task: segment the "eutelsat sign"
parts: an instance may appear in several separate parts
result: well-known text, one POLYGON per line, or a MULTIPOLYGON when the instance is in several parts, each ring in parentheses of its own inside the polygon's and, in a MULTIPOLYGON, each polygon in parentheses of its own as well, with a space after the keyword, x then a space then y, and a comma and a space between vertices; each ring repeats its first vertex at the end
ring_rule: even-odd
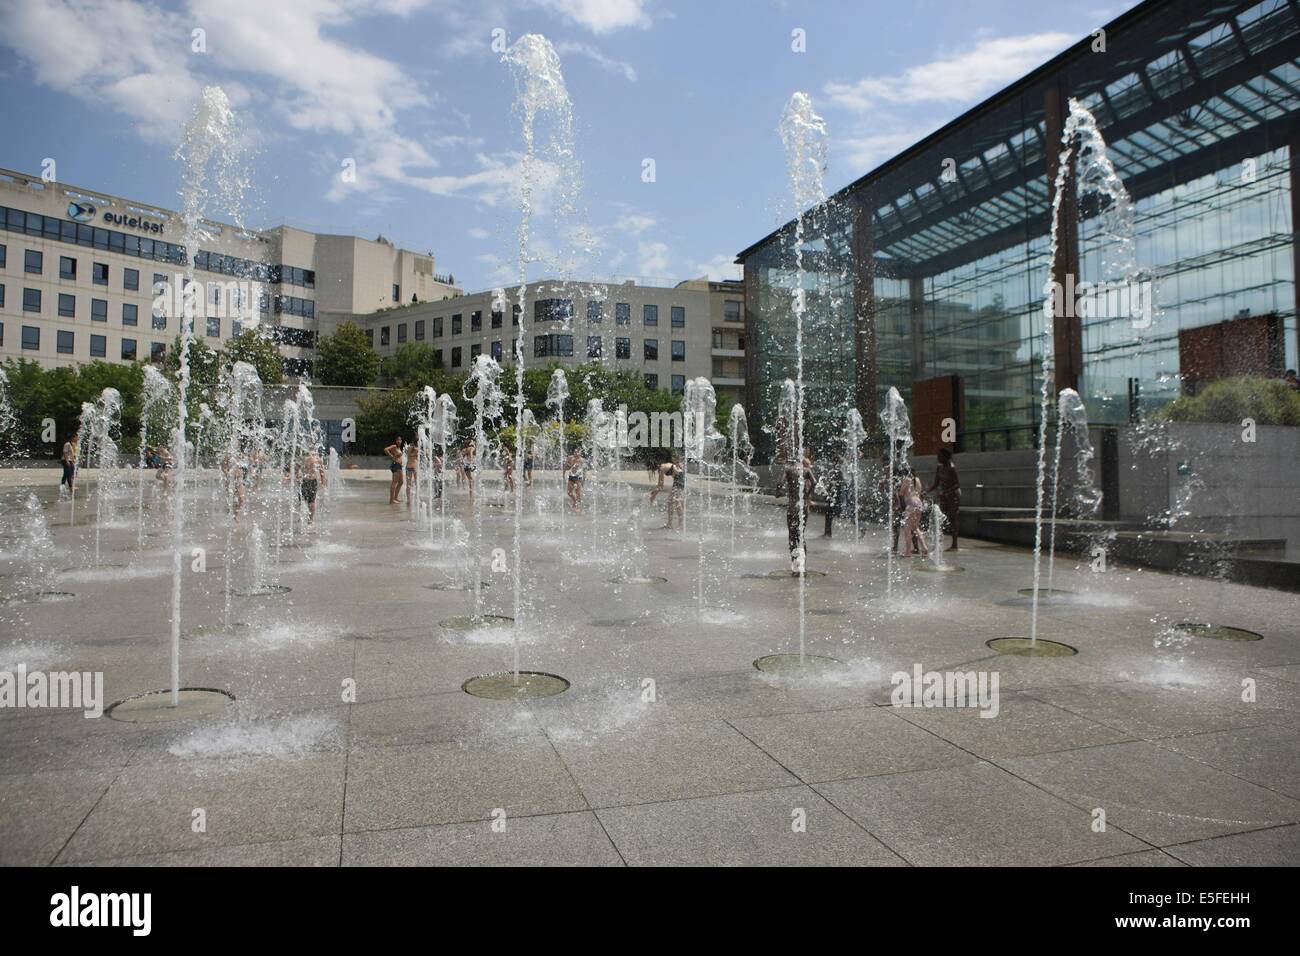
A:
POLYGON ((164 229, 164 222, 152 221, 140 216, 130 215, 105 211, 103 215, 103 221, 109 224, 156 234, 162 233, 164 229))

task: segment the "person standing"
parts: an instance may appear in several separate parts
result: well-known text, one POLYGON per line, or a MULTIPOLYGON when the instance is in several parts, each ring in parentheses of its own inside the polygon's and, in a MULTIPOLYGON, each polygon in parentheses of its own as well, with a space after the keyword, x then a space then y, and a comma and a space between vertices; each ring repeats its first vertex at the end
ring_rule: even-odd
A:
POLYGON ((572 506, 574 513, 581 513, 581 507, 585 474, 585 460, 581 449, 574 449, 568 458, 565 467, 565 472, 567 479, 567 496, 572 506))
POLYGON ((391 476, 389 505, 397 505, 399 501, 399 493, 402 489, 405 452, 405 442, 403 437, 398 435, 393 443, 384 449, 384 454, 390 458, 390 472, 391 476))
POLYGON ((811 491, 815 484, 815 476, 810 449, 805 447, 799 461, 787 460, 784 472, 784 480, 787 499, 787 524, 792 576, 800 576, 806 571, 806 533, 811 491))
POLYGON ((671 487, 667 509, 667 522, 663 529, 674 530, 674 517, 676 517, 678 530, 684 530, 684 501, 686 482, 686 472, 681 463, 681 453, 674 452, 669 461, 657 467, 658 481, 656 488, 651 491, 650 502, 652 506, 659 493, 664 489, 665 479, 671 479, 671 487))
POLYGON ((513 493, 515 489, 515 479, 514 474, 515 470, 513 453, 509 449, 503 445, 501 451, 501 458, 503 474, 503 484, 504 490, 513 493))
POLYGON ((937 488, 939 492, 938 504, 951 529, 952 541, 949 551, 958 551, 959 525, 960 483, 952 451, 947 448, 940 448, 938 452, 938 462, 934 482, 926 492, 927 496, 937 488))
POLYGON ((413 506, 413 495, 417 480, 417 471, 419 451, 418 443, 408 444, 405 450, 405 467, 404 471, 406 488, 406 497, 408 509, 413 506))
POLYGON ((324 479, 324 472, 321 459, 314 451, 310 451, 302 460, 301 469, 300 498, 307 504, 309 512, 309 525, 314 526, 317 497, 320 484, 324 479))
POLYGON ((911 557, 915 548, 922 557, 928 556, 928 549, 920 530, 920 526, 923 510, 922 490, 920 480, 916 478, 911 468, 904 466, 903 475, 898 488, 898 493, 904 504, 904 549, 901 553, 901 557, 911 557))
POLYGON ((62 459, 63 475, 61 480, 60 495, 66 486, 69 495, 75 493, 75 480, 79 450, 79 433, 74 433, 64 445, 62 452, 62 459))
POLYGON ((531 440, 527 443, 523 469, 523 480, 526 487, 531 487, 533 482, 533 473, 535 453, 535 443, 531 440))

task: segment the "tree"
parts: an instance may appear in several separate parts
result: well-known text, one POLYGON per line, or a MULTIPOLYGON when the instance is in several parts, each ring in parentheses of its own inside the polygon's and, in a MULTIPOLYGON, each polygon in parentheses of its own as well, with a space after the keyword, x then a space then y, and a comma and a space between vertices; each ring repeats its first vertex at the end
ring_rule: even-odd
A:
POLYGON ((267 385, 277 385, 283 381, 283 359, 276 343, 253 327, 226 342, 225 359, 229 365, 242 361, 252 366, 257 372, 262 382, 267 385))
POLYGON ((362 329, 352 321, 341 323, 333 335, 322 337, 318 342, 315 363, 316 378, 320 384, 359 387, 367 387, 373 384, 380 369, 381 359, 362 329))
POLYGON ((432 347, 424 343, 407 343, 400 346, 393 355, 382 360, 380 368, 380 377, 385 384, 393 387, 418 389, 426 385, 433 385, 436 389, 435 379, 440 371, 441 358, 432 347))
POLYGON ((1300 395, 1284 381, 1256 376, 1242 376, 1217 380, 1204 385, 1195 395, 1183 395, 1159 410, 1154 417, 1158 420, 1174 422, 1214 422, 1240 424, 1244 418, 1251 418, 1259 425, 1300 425, 1300 395))
MULTIPOLYGON (((201 337, 191 336, 188 354, 188 364, 191 384, 199 386, 214 386, 218 377, 219 359, 218 353, 211 349, 201 337)), ((162 369, 171 379, 177 380, 179 373, 182 336, 178 335, 174 340, 172 347, 167 351, 161 364, 162 369)))

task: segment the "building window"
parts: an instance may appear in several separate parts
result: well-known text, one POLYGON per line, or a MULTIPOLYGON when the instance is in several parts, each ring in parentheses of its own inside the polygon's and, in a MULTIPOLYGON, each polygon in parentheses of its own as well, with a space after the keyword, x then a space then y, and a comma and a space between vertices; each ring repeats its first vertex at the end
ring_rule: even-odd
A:
POLYGON ((56 351, 60 354, 73 354, 75 337, 73 332, 69 330, 57 330, 56 351))
POLYGON ((658 309, 657 305, 651 304, 643 304, 643 324, 647 327, 657 327, 658 319, 658 309))
POLYGON ((501 329, 503 322, 503 312, 498 310, 492 310, 490 314, 490 323, 492 329, 501 329))
POLYGON ((5 304, 5 287, 3 283, 0 283, 0 308, 3 308, 5 304))
POLYGON ((108 285, 109 277, 109 266, 105 263, 93 263, 92 272, 92 280, 95 285, 108 285))
POLYGON ((471 331, 477 332, 482 330, 482 310, 475 310, 471 312, 471 331))
POLYGON ((76 296, 71 294, 61 293, 58 296, 58 313, 59 317, 75 318, 75 310, 76 296))
POLYGON ((534 336, 534 357, 571 357, 573 353, 573 336, 564 334, 549 334, 534 336))
POLYGON ((167 320, 166 315, 154 309, 151 316, 151 327, 156 330, 165 330, 167 327, 167 320))
POLYGON ((573 315, 573 304, 571 299, 547 298, 534 301, 534 320, 539 323, 557 321, 568 323, 573 315))
POLYGON ((92 303, 91 320, 97 322, 107 322, 107 317, 108 305, 107 300, 96 299, 92 299, 92 303))
POLYGON ((587 336, 586 355, 588 359, 599 359, 602 354, 602 337, 599 335, 587 336))
POLYGON ((481 343, 476 343, 471 345, 470 350, 470 358, 471 364, 478 357, 481 355, 482 349, 481 343))
POLYGON ((674 362, 684 362, 686 357, 686 342, 683 340, 673 340, 671 346, 671 360, 674 362))
POLYGON ((25 251, 24 266, 24 272, 38 275, 43 273, 43 253, 38 250, 29 249, 25 251))
POLYGON ((630 303, 620 303, 615 304, 615 316, 617 325, 630 325, 630 303))
POLYGON ((443 369, 443 349, 433 349, 433 366, 437 369, 443 369))
POLYGON ((374 329, 366 329, 365 332, 368 344, 372 349, 374 346, 374 329))
POLYGON ((671 328, 685 328, 685 308, 680 306, 670 306, 671 328))
POLYGON ((624 337, 616 337, 616 350, 615 355, 616 359, 630 359, 630 338, 624 337))
POLYGON ((588 323, 598 324, 603 322, 603 300, 587 300, 586 310, 588 323))
POLYGON ((386 326, 380 328, 380 343, 381 347, 390 345, 390 328, 386 326))
POLYGON ((161 362, 165 359, 166 353, 166 344, 163 342, 151 342, 150 358, 151 362, 161 362))
POLYGON ((138 291, 139 287, 139 270, 130 268, 124 268, 123 273, 123 286, 125 290, 132 291, 138 291))
POLYGON ((23 311, 28 312, 40 313, 42 304, 41 299, 41 289, 24 288, 23 293, 23 311))
POLYGON ((121 341, 121 347, 120 356, 122 361, 134 361, 137 356, 137 343, 135 339, 123 338, 121 341))
POLYGON ((106 358, 106 345, 107 339, 105 335, 97 334, 90 335, 90 346, 89 353, 91 358, 106 358))
POLYGON ((491 342, 490 350, 490 354, 493 359, 499 362, 503 361, 502 360, 503 353, 501 340, 495 340, 491 342))
POLYGON ((453 336, 461 334, 463 329, 463 318, 461 314, 452 314, 452 334, 453 336))
POLYGON ((643 360, 648 361, 656 361, 658 358, 658 344, 657 339, 643 339, 643 360))
POLYGON ((426 324, 425 320, 416 320, 414 324, 414 338, 417 342, 425 339, 425 332, 426 324))
POLYGON ((7 246, 3 244, 0 244, 0 268, 7 268, 7 246))
POLYGON ((742 303, 737 300, 724 300, 724 320, 728 322, 735 322, 739 323, 743 320, 742 311, 742 303))
POLYGON ((400 295, 400 284, 393 284, 392 289, 392 303, 400 303, 401 298, 400 295))
POLYGON ((442 317, 435 317, 432 321, 432 337, 437 338, 443 336, 443 327, 444 323, 442 317))
POLYGON ((206 321, 206 333, 208 337, 219 338, 221 333, 221 322, 220 317, 208 317, 206 321))
POLYGON ((684 392, 685 380, 685 375, 673 375, 671 378, 671 390, 673 395, 681 394, 684 392))
POLYGON ((462 347, 458 346, 452 347, 452 368, 459 368, 462 363, 462 347))
POLYGON ((521 307, 517 302, 512 305, 512 326, 517 327, 519 324, 519 320, 521 311, 521 307))
POLYGON ((59 263, 59 275, 60 279, 69 280, 75 280, 77 273, 77 261, 75 257, 61 256, 59 263))
POLYGON ((231 327, 231 338, 237 338, 243 333, 243 323, 238 320, 232 320, 231 327))
POLYGON ((136 326, 138 323, 138 306, 134 304, 124 303, 122 309, 121 324, 124 326, 136 326))
POLYGON ((405 343, 407 340, 407 323, 399 323, 397 326, 397 343, 405 343))
POLYGON ((36 327, 23 326, 21 346, 23 350, 39 350, 40 346, 40 329, 36 327))

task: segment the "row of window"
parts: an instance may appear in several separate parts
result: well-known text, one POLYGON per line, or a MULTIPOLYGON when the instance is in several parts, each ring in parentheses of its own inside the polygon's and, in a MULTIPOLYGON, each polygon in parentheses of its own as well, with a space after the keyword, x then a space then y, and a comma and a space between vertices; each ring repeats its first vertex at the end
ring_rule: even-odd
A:
MULTIPOLYGON (((681 394, 684 392, 685 380, 685 375, 671 375, 671 390, 673 394, 681 394)), ((659 387, 658 381, 660 376, 654 373, 645 373, 644 380, 647 387, 652 390, 657 390, 659 387)))
MULTIPOLYGON (((569 322, 574 316, 573 299, 548 298, 534 300, 534 322, 569 322)), ((587 300, 587 321, 596 324, 603 322, 605 302, 599 300, 587 300)), ((643 326, 657 328, 659 320, 659 306, 655 304, 642 304, 643 326)), ((631 325, 631 304, 618 301, 615 305, 615 320, 617 325, 631 325)), ((686 309, 681 306, 670 306, 670 323, 672 328, 684 328, 686 324, 686 309)))
MULTIPOLYGON (((41 328, 32 326, 21 326, 21 349, 27 351, 39 351, 41 347, 41 328)), ((76 333, 72 330, 56 330, 55 348, 58 354, 74 354, 76 333)), ((100 334, 89 334, 89 357, 94 358, 107 358, 107 336, 100 334)), ((138 356, 138 341, 132 338, 122 338, 120 342, 120 359, 124 361, 135 361, 138 356)), ((150 342, 151 361, 159 361, 165 356, 166 344, 162 342, 150 342)), ((0 347, 4 346, 4 323, 0 321, 0 347)))
MULTIPOLYGON (((44 251, 33 249, 25 249, 23 271, 28 274, 44 275, 44 251)), ((59 256, 59 276, 61 280, 75 281, 78 274, 78 261, 76 257, 68 256, 59 256)), ((92 262, 92 281, 94 285, 108 286, 110 269, 108 263, 92 262)), ((139 269, 124 268, 123 273, 123 289, 127 291, 139 291, 139 269)), ((7 247, 0 244, 0 268, 7 267, 7 247)))
MULTIPOLYGON (((59 241, 182 266, 187 263, 187 253, 182 245, 6 207, 0 207, 0 229, 53 241, 59 241)), ((315 271, 278 264, 271 264, 200 250, 195 257, 195 268, 271 284, 285 283, 314 289, 315 271)))
MULTIPOLYGON (((574 353, 574 336, 570 334, 543 334, 534 336, 534 357, 572 357, 574 353)), ((603 341, 601 335, 590 335, 586 341, 586 358, 599 360, 603 355, 603 341)), ((659 357, 659 339, 643 339, 643 361, 657 361, 659 357)), ((631 339, 626 337, 615 337, 615 359, 631 359, 631 339)), ((671 361, 686 361, 686 340, 671 340, 671 361)), ((490 353, 497 361, 502 361, 503 345, 501 339, 491 342, 490 353)), ((381 347, 392 345, 389 327, 380 327, 379 343, 381 347)), ((452 349, 452 368, 461 367, 462 347, 455 345, 452 349)), ((482 344, 474 344, 470 346, 470 359, 482 353, 482 344)), ((399 324, 397 341, 400 345, 405 342, 405 324, 399 324)), ((374 346, 374 329, 367 329, 366 333, 370 344, 374 346)), ((516 340, 512 340, 511 355, 514 349, 516 340)))

